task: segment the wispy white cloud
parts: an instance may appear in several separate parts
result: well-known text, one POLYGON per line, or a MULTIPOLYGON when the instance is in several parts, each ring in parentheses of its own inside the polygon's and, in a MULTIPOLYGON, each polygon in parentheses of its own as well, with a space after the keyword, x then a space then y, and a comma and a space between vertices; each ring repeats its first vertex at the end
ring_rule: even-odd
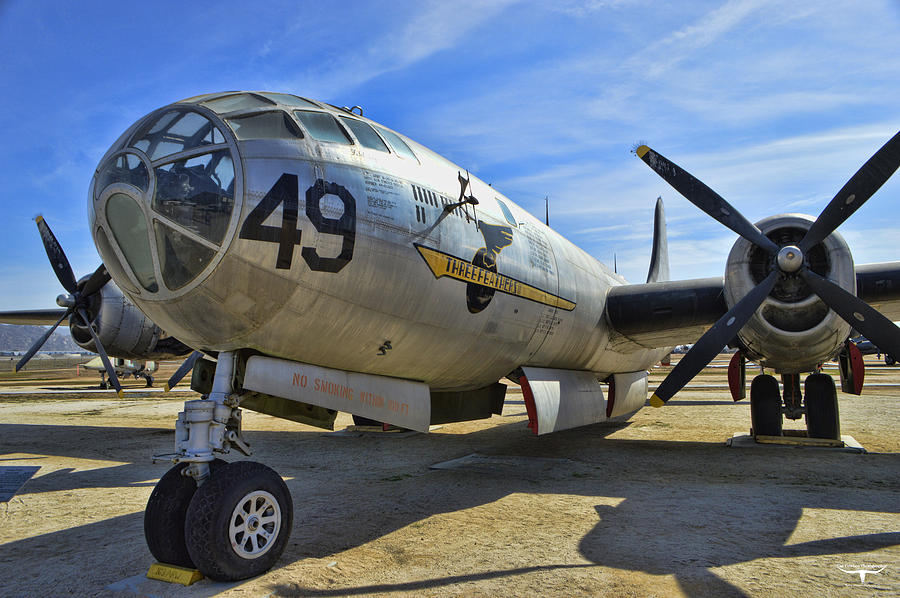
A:
POLYGON ((699 21, 678 29, 665 38, 651 44, 639 54, 631 58, 625 65, 627 69, 643 69, 647 77, 656 78, 662 76, 671 71, 678 63, 699 51, 706 49, 741 25, 752 15, 764 9, 767 5, 772 4, 772 0, 733 0, 700 17, 699 21))
MULTIPOLYGON (((363 43, 340 43, 332 46, 331 55, 324 64, 310 66, 301 76, 286 78, 275 83, 278 89, 300 89, 314 97, 331 97, 361 85, 384 74, 400 70, 440 52, 467 42, 472 32, 497 17, 500 12, 520 0, 464 0, 452 3, 432 0, 425 2, 403 4, 380 15, 381 30, 377 36, 365 36, 363 43)), ((356 23, 365 27, 366 23, 356 23)))
POLYGON ((646 3, 645 0, 559 0, 547 5, 548 10, 554 11, 580 18, 586 17, 595 13, 623 7, 640 3, 646 3))
MULTIPOLYGON (((0 23, 0 44, 12 58, 1 66, 8 87, 31 92, 6 95, 0 125, 13 142, 1 147, 9 232, 1 249, 14 264, 34 259, 24 271, 43 270, 47 266, 30 217, 44 210, 79 273, 92 270, 97 258, 86 230, 84 198, 95 161, 127 125, 157 106, 201 92, 240 88, 290 91, 337 103, 349 98, 367 107, 367 115, 396 127, 480 176, 541 217, 545 194, 551 197, 551 225, 597 257, 610 261, 614 251, 628 278, 639 281, 646 274, 654 199, 660 195, 666 200, 674 276, 718 276, 730 243, 728 232, 686 201, 628 151, 634 141, 643 140, 709 184, 752 220, 788 210, 817 214, 842 184, 899 127, 900 61, 890 59, 900 53, 900 10, 894 2, 824 4, 816 0, 658 3, 650 0, 572 0, 549 4, 532 0, 458 3, 401 1, 393 3, 350 3, 339 12, 325 4, 282 2, 262 11, 253 4, 230 2, 221 7, 231 18, 211 23, 208 9, 181 7, 177 23, 150 5, 112 13, 89 4, 70 9, 11 6, 0 23), (153 39, 153 44, 127 44, 132 39, 153 39)), ((900 213, 900 174, 841 227, 859 260, 891 259, 896 248, 889 240, 892 214, 900 213)), ((2 272, 0 285, 17 279, 2 272)))

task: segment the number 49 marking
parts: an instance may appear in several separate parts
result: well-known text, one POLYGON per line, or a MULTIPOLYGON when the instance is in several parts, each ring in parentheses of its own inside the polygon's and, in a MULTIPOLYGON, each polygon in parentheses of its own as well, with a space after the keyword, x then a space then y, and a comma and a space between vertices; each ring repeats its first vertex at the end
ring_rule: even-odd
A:
MULTIPOLYGON (((336 273, 349 263, 353 256, 356 228, 355 199, 344 186, 318 179, 306 191, 306 214, 319 233, 343 236, 341 252, 337 257, 329 258, 319 256, 316 247, 302 247, 301 254, 311 270, 336 273), (326 218, 321 211, 320 200, 326 195, 333 195, 339 198, 343 204, 343 215, 339 218, 326 218)), ((297 229, 299 184, 297 175, 284 173, 248 215, 239 234, 240 238, 279 244, 275 269, 287 269, 291 267, 294 245, 301 245, 301 230, 297 229), (262 224, 279 206, 283 204, 281 228, 262 224)))

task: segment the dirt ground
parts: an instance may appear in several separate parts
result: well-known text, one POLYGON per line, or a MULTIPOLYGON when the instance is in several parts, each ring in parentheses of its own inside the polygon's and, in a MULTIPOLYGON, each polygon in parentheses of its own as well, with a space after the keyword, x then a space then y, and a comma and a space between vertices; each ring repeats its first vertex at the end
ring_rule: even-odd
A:
MULTIPOLYGON (((244 414, 245 433, 258 459, 284 475, 294 499, 294 525, 290 543, 274 570, 257 578, 230 585, 203 580, 188 588, 144 578, 153 561, 143 539, 143 509, 152 487, 168 466, 151 464, 151 455, 173 451, 174 421, 189 391, 167 396, 129 380, 125 397, 82 388, 97 383, 94 377, 71 378, 72 372, 28 373, 25 378, 0 377, 0 466, 37 466, 39 470, 8 503, 0 503, 0 596, 601 596, 899 596, 900 584, 900 367, 886 368, 869 358, 868 387, 861 398, 840 394, 841 426, 870 452, 779 446, 725 447, 725 439, 749 429, 749 402, 732 403, 725 387, 725 360, 714 364, 663 409, 644 408, 627 424, 591 426, 541 437, 530 436, 521 393, 511 386, 503 414, 484 421, 445 425, 429 434, 336 434, 250 412, 244 414), (441 470, 430 466, 469 456, 441 470), (881 570, 860 580, 857 570, 881 570)), ((651 387, 661 380, 666 368, 653 371, 651 387)), ((351 424, 349 416, 341 413, 336 430, 351 424)), ((802 420, 785 427, 803 428, 802 420)))

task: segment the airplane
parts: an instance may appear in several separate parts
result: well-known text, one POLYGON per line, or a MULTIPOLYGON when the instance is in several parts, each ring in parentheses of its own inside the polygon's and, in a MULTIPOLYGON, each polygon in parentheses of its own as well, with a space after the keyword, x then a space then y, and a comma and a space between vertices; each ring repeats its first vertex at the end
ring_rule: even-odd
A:
MULTIPOLYGON (((152 373, 158 370, 158 365, 156 361, 133 360, 118 358, 114 358, 111 363, 117 378, 121 378, 131 376, 135 379, 142 378, 146 381, 146 387, 152 387, 154 380, 152 373)), ((105 365, 100 357, 97 357, 79 366, 80 367, 96 371, 101 375, 100 389, 106 389, 111 386, 111 382, 107 382, 107 370, 105 365)))
POLYGON ((200 355, 182 342, 168 334, 144 315, 118 288, 102 264, 89 276, 85 276, 77 281, 63 249, 42 216, 37 216, 36 222, 50 262, 59 281, 68 293, 59 295, 55 300, 62 309, 17 310, 0 312, 0 323, 23 325, 37 325, 49 327, 16 364, 17 373, 36 354, 60 324, 68 323, 73 341, 84 349, 99 354, 98 360, 92 360, 82 366, 100 371, 102 390, 112 386, 122 398, 122 389, 118 379, 122 374, 145 378, 148 388, 153 384, 152 372, 157 370, 156 361, 189 356, 167 382, 166 391, 176 385, 191 368, 200 355))
MULTIPOLYGON (((874 354, 881 358, 883 351, 866 338, 861 336, 856 337, 851 339, 863 355, 870 355, 874 354)), ((884 361, 885 365, 892 366, 896 364, 894 357, 884 352, 884 361)))
MULTIPOLYGON (((745 364, 748 359, 781 376, 782 384, 769 372, 755 376, 750 389, 751 423, 756 436, 781 435, 783 418, 806 418, 809 436, 840 439, 835 383, 819 366, 840 355, 842 388, 862 392, 862 359, 848 339, 852 327, 892 354, 900 354, 900 330, 884 316, 900 319, 900 262, 855 266, 848 246, 835 229, 876 192, 900 165, 900 132, 892 138, 854 175, 817 218, 795 214, 773 216, 753 224, 705 184, 645 145, 634 153, 691 202, 738 234, 723 276, 670 282, 664 207, 657 201, 650 269, 646 283, 631 284, 479 178, 409 138, 363 116, 361 107, 343 108, 285 93, 238 91, 196 96, 157 109, 130 126, 100 160, 89 190, 89 226, 104 267, 123 295, 151 320, 207 358, 197 360, 191 385, 203 398, 187 401, 176 423, 175 453, 156 457, 175 464, 154 487, 145 511, 145 535, 150 551, 159 562, 196 568, 214 580, 237 580, 261 574, 274 566, 285 548, 293 522, 291 495, 278 473, 259 462, 219 458, 233 449, 250 456, 240 423, 242 407, 332 430, 337 411, 426 433, 435 424, 486 418, 502 410, 507 379, 521 386, 532 435, 630 417, 648 401, 648 369, 678 345, 693 345, 649 398, 653 407, 665 404, 727 344, 739 347, 728 372, 733 398, 745 397, 745 364)), ((49 256, 59 254, 51 235, 42 234, 49 256)))

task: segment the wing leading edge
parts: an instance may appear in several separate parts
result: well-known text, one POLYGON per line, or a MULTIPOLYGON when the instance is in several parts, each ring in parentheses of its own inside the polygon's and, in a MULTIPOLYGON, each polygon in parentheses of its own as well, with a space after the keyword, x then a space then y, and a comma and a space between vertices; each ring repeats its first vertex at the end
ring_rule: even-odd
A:
MULTIPOLYGON (((610 345, 621 351, 666 347, 693 343, 728 310, 724 294, 724 279, 719 277, 679 281, 626 285, 612 288, 607 296, 606 317, 612 332, 610 345)), ((900 320, 900 261, 860 265, 856 268, 857 296, 892 320, 900 320)))
MULTIPOLYGON (((68 311, 64 309, 41 309, 39 310, 24 310, 0 312, 0 323, 22 325, 53 325, 68 311)), ((66 321, 61 323, 67 323, 66 321)))

